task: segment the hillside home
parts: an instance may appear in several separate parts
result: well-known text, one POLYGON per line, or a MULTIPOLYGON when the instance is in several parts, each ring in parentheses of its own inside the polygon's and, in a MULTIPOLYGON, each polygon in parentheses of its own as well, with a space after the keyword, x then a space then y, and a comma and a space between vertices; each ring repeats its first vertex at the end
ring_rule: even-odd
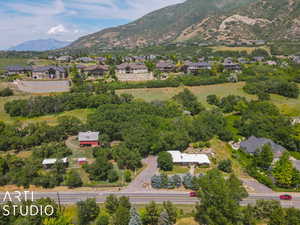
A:
POLYGON ((133 74, 148 73, 148 69, 145 64, 137 63, 123 63, 117 66, 117 70, 116 72, 120 74, 133 74))
POLYGON ((255 56, 257 57, 253 57, 253 61, 256 62, 263 62, 265 59, 265 57, 261 56, 255 56))
POLYGON ((100 57, 96 58, 96 61, 100 64, 105 64, 106 60, 106 58, 104 57, 100 57))
POLYGON ((94 65, 96 66, 91 66, 84 68, 84 73, 95 78, 100 78, 104 76, 106 72, 107 73, 109 71, 109 67, 105 65, 94 65))
POLYGON ((154 78, 153 73, 150 73, 144 63, 123 63, 119 65, 118 64, 116 71, 116 75, 119 81, 144 81, 153 80, 154 78))
POLYGON ((76 60, 76 61, 84 63, 89 63, 94 62, 94 59, 93 59, 89 57, 82 57, 77 59, 76 60))
POLYGON ((199 62, 197 63, 192 63, 188 65, 187 69, 187 73, 191 73, 195 74, 202 70, 211 70, 212 68, 211 64, 210 64, 206 62, 199 62))
POLYGON ((87 66, 78 64, 77 66, 76 64, 77 71, 81 74, 83 74, 85 69, 86 67, 87 69, 87 66))
POLYGON ((271 140, 266 138, 258 138, 254 136, 251 136, 251 137, 244 141, 240 143, 240 149, 241 149, 247 153, 252 155, 255 154, 261 150, 264 145, 268 144, 270 145, 273 152, 275 158, 279 158, 283 153, 285 150, 286 149, 282 146, 275 143, 271 140))
POLYGON ((99 132, 93 132, 90 131, 86 132, 79 132, 78 137, 78 141, 80 142, 80 146, 83 147, 98 147, 100 145, 99 138, 99 132))
POLYGON ((240 64, 232 62, 233 61, 226 61, 228 62, 224 62, 223 65, 225 70, 239 72, 241 71, 241 67, 240 64))
POLYGON ((161 61, 157 63, 156 66, 157 70, 159 70, 161 72, 168 73, 174 71, 176 67, 173 63, 169 62, 161 61))
POLYGON ((32 71, 32 78, 35 79, 63 79, 67 78, 67 72, 65 69, 65 68, 58 66, 44 66, 42 67, 34 67, 32 71))
POLYGON ((211 163, 207 155, 205 154, 190 154, 182 153, 179 151, 168 151, 169 154, 170 152, 174 164, 185 165, 191 166, 192 165, 205 165, 209 166, 211 163))
POLYGON ((15 65, 17 66, 10 66, 6 67, 6 74, 9 75, 16 75, 20 74, 21 75, 28 74, 32 72, 32 67, 30 66, 19 66, 15 65))
POLYGON ((72 58, 71 56, 61 56, 56 59, 57 61, 62 63, 65 62, 69 62, 73 59, 72 58))

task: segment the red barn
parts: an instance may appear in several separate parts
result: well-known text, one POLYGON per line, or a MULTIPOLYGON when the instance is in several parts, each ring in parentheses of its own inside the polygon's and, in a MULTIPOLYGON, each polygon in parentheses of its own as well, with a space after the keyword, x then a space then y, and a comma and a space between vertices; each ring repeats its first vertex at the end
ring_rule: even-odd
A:
POLYGON ((90 131, 86 132, 79 132, 78 137, 79 143, 80 141, 80 146, 83 147, 87 146, 88 147, 96 147, 100 145, 99 140, 99 132, 93 132, 90 131))

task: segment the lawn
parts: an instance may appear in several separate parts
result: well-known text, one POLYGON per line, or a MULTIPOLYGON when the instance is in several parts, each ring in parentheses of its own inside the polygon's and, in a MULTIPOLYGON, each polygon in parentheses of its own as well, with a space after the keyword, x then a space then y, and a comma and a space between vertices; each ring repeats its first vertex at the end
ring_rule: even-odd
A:
POLYGON ((16 65, 24 66, 27 65, 28 61, 28 59, 22 58, 0 58, 0 72, 5 70, 5 69, 7 66, 16 65))
MULTIPOLYGON (((249 100, 255 100, 257 96, 248 94, 243 91, 244 82, 239 82, 237 83, 229 83, 212 85, 189 87, 167 88, 152 88, 132 89, 118 90, 117 93, 120 94, 125 93, 132 94, 135 98, 144 100, 148 102, 156 100, 167 100, 171 98, 180 92, 185 88, 187 88, 196 95, 198 99, 201 103, 207 107, 210 107, 206 101, 207 96, 213 94, 217 95, 219 97, 224 97, 230 95, 237 95, 245 97, 249 100)), ((287 98, 282 96, 271 94, 271 102, 278 106, 282 113, 291 116, 300 116, 300 97, 296 99, 287 98)))
POLYGON ((167 100, 171 98, 175 95, 187 88, 193 92, 201 103, 207 106, 206 98, 208 95, 215 94, 220 97, 231 95, 229 94, 244 96, 249 99, 253 99, 256 97, 248 94, 243 91, 244 82, 240 82, 238 83, 231 83, 211 85, 200 86, 190 87, 166 88, 150 88, 134 89, 118 90, 117 93, 120 94, 125 93, 132 94, 135 98, 143 99, 148 102, 156 100, 167 100))
POLYGON ((234 173, 235 174, 239 177, 244 178, 249 177, 243 170, 239 163, 236 159, 232 157, 232 151, 230 147, 227 143, 221 141, 215 138, 210 141, 212 150, 215 154, 213 161, 212 159, 212 164, 210 168, 196 168, 195 171, 196 174, 201 173, 205 173, 212 168, 218 167, 217 166, 218 162, 219 162, 226 159, 230 159, 232 162, 232 166, 234 173))
POLYGON ((188 167, 184 166, 175 165, 174 164, 173 169, 172 171, 159 171, 162 173, 166 173, 168 175, 183 174, 184 174, 188 173, 190 169, 188 167))

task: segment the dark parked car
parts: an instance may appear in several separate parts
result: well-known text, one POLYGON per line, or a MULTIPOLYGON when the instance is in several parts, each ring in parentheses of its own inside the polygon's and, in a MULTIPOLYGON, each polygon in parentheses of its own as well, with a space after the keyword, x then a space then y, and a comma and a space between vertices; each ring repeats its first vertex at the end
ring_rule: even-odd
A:
POLYGON ((285 195, 281 195, 279 196, 280 200, 292 200, 292 196, 287 194, 283 194, 285 195))
POLYGON ((197 197, 197 193, 195 192, 190 192, 189 195, 191 197, 197 197))

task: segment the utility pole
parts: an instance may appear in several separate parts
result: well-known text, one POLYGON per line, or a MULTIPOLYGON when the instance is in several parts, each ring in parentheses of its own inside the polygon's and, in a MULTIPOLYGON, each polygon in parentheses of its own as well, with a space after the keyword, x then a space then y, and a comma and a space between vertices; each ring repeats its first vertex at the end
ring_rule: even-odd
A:
POLYGON ((59 211, 61 214, 61 202, 59 192, 57 192, 57 197, 58 201, 59 211))

